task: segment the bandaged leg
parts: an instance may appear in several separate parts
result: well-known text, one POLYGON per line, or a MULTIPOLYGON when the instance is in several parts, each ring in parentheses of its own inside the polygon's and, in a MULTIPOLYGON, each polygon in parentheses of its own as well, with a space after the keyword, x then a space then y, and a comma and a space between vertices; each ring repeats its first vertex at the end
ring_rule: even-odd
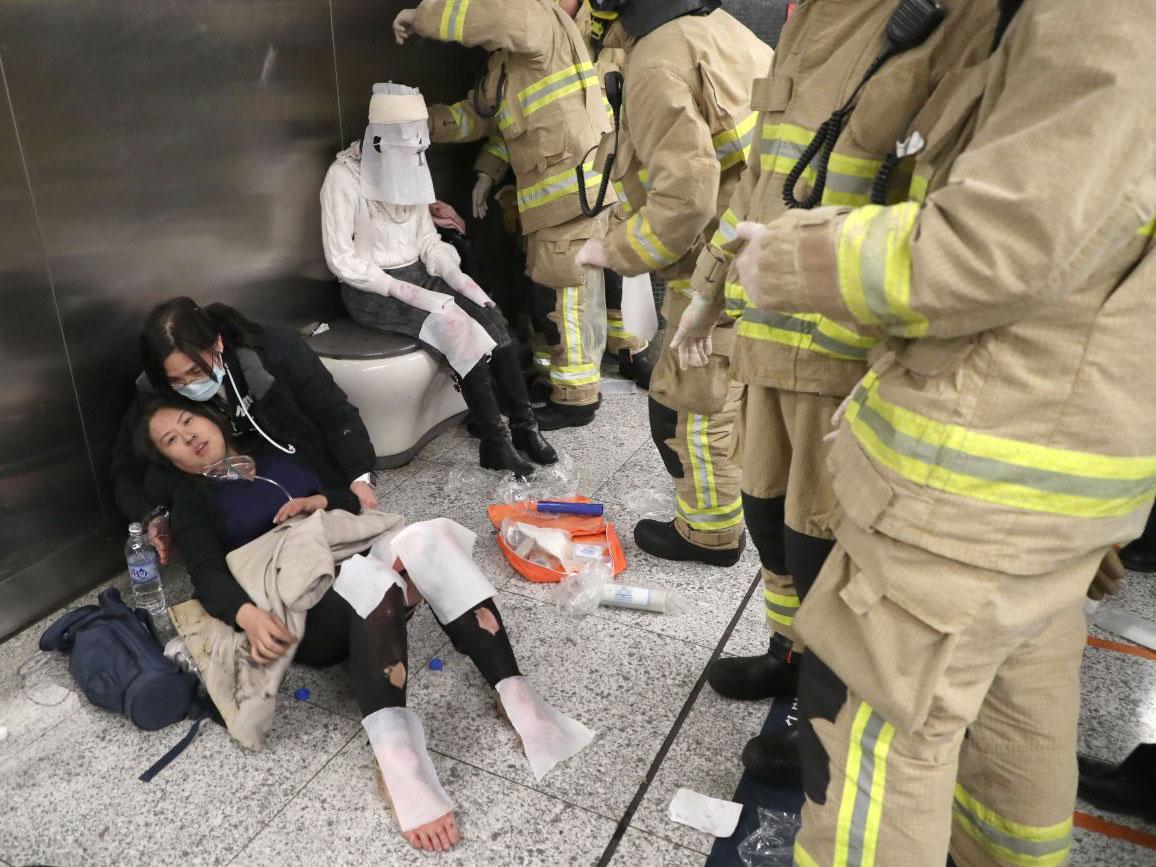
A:
POLYGON ((355 555, 342 563, 334 585, 334 590, 347 601, 362 619, 367 618, 378 606, 391 586, 398 586, 404 593, 406 588, 404 581, 398 573, 385 563, 373 556, 355 555))
POLYGON ((448 519, 440 518, 411 525, 392 539, 392 552, 402 562, 408 575, 424 598, 428 601, 440 623, 448 623, 495 595, 496 591, 470 557, 477 534, 448 519))
POLYGON ((407 832, 433 821, 454 810, 455 806, 441 785, 426 748, 423 726, 416 714, 406 708, 391 707, 380 710, 366 717, 362 721, 381 771, 387 792, 402 831, 407 832))
POLYGON ((496 687, 506 715, 520 738, 536 780, 540 780, 557 764, 578 753, 593 741, 595 733, 585 726, 554 709, 535 693, 524 676, 512 676, 498 683, 496 687))

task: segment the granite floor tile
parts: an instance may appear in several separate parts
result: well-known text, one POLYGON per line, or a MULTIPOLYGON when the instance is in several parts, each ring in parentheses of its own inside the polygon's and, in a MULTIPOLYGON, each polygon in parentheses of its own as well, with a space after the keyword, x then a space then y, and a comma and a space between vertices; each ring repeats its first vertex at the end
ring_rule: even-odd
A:
POLYGON ((463 419, 440 434, 424 446, 415 457, 415 462, 429 462, 442 460, 447 453, 464 440, 470 439, 463 419))
POLYGON ((414 852, 401 836, 374 783, 376 763, 366 738, 359 733, 323 771, 233 860, 232 865, 389 865, 430 864, 506 867, 510 865, 594 865, 616 827, 613 821, 436 753, 432 757, 441 782, 457 806, 456 816, 464 841, 450 853, 432 854, 414 852))
MULTIPOLYGON (((377 481, 375 490, 380 500, 385 499, 400 487, 415 477, 433 461, 419 457, 415 457, 408 463, 400 467, 376 471, 377 481)), ((452 446, 454 441, 447 441, 447 448, 452 446)))
POLYGON ((761 654, 767 652, 770 631, 765 614, 765 604, 761 585, 756 587, 726 645, 724 653, 734 656, 744 656, 761 654))
POLYGON ((549 703, 598 732, 596 741, 580 754, 555 768, 537 784, 513 730, 497 719, 494 712, 494 693, 464 657, 453 656, 441 672, 416 680, 409 692, 409 703, 426 723, 430 748, 614 819, 620 817, 633 796, 710 654, 707 649, 635 628, 594 618, 563 620, 551 606, 503 591, 498 601, 522 670, 549 703))
POLYGON ((1076 827, 1073 832, 1070 864, 1074 867, 1153 867, 1156 863, 1156 852, 1121 840, 1111 838, 1076 827))
POLYGON ((1079 750, 1111 763, 1121 760, 1140 742, 1156 742, 1156 663, 1148 659, 1089 647, 1085 649, 1081 675, 1082 697, 1079 727, 1079 750))
POLYGON ((59 867, 98 865, 223 864, 258 832, 355 733, 357 723, 298 702, 282 704, 263 753, 250 753, 237 746, 220 727, 208 725, 181 757, 149 784, 135 779, 152 762, 164 754, 184 733, 182 725, 151 733, 135 729, 127 719, 85 705, 2 767, 3 783, 0 787, 0 856, 15 863, 53 864, 59 867))
POLYGON ((623 836, 610 863, 616 867, 702 867, 706 858, 703 853, 682 847, 663 839, 629 828, 623 836))
POLYGON ((632 820, 632 827, 707 855, 716 840, 713 836, 670 820, 667 816, 667 809, 677 790, 684 787, 711 797, 730 801, 743 771, 740 756, 744 744, 759 731, 769 709, 769 702, 738 702, 721 698, 708 687, 704 687, 632 820))

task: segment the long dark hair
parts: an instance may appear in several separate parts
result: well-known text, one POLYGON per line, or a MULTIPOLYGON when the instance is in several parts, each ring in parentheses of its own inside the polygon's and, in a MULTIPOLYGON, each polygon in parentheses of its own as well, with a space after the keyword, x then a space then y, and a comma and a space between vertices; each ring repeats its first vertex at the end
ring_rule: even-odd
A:
POLYGON ((180 352, 192 359, 206 376, 212 376, 212 364, 205 365, 205 356, 210 356, 219 335, 227 345, 257 348, 263 345, 263 329, 232 307, 218 303, 203 308, 190 298, 181 296, 159 303, 149 313, 140 336, 142 361, 147 376, 154 389, 163 394, 172 394, 164 368, 164 362, 173 352, 180 352))
POLYGON ((227 422, 222 415, 206 404, 182 399, 176 396, 163 396, 153 400, 146 405, 134 432, 133 444, 135 452, 142 461, 168 468, 174 468, 170 460, 163 455, 151 439, 149 431, 151 420, 160 410, 172 409, 193 414, 208 420, 215 424, 221 431, 228 447, 230 443, 227 422))

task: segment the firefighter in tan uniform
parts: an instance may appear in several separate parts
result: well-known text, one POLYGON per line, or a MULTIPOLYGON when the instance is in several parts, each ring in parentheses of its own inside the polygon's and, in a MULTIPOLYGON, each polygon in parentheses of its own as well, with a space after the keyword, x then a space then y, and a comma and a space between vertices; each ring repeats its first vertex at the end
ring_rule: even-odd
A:
MULTIPOLYGON (((585 270, 574 261, 579 247, 597 231, 597 221, 582 215, 575 169, 610 126, 597 74, 571 15, 553 0, 423 0, 416 9, 403 10, 393 22, 399 44, 415 34, 490 50, 485 78, 462 102, 430 109, 431 138, 436 142, 464 142, 486 138, 496 129, 516 178, 519 219, 526 244, 528 273, 535 286, 535 302, 549 307, 551 400, 547 407, 538 411, 539 426, 545 430, 589 424, 600 401, 600 364, 606 341, 605 304, 601 274, 585 270)), ((602 180, 590 161, 585 183, 593 196, 602 180)))
MULTIPOLYGON (((768 68, 773 51, 713 0, 677 3, 637 0, 621 3, 592 0, 596 11, 620 10, 620 16, 605 36, 605 45, 626 48, 621 126, 612 176, 620 199, 606 236, 588 242, 578 260, 584 264, 609 267, 626 276, 657 271, 668 283, 663 315, 675 324, 689 302, 691 275, 700 250, 713 231, 742 171, 755 120, 750 108, 751 70, 768 68)), ((738 467, 730 457, 731 434, 740 391, 727 380, 728 339, 719 337, 705 367, 682 372, 666 346, 655 368, 650 391, 651 434, 675 483, 678 507, 673 521, 642 520, 634 527, 638 547, 658 557, 727 566, 735 564, 745 543, 738 467)), ((719 335, 733 334, 728 326, 719 335)))
POLYGON ((1128 0, 1026 0, 1020 9, 1003 0, 999 43, 986 59, 959 71, 910 124, 906 154, 890 177, 905 195, 888 205, 791 211, 764 227, 740 227, 750 241, 738 262, 741 281, 760 310, 818 313, 884 335, 885 347, 846 405, 829 461, 842 514, 836 528, 838 542, 795 620, 807 648, 800 687, 806 803, 793 863, 806 867, 942 865, 949 850, 957 866, 1067 864, 1075 794, 1079 669, 1086 631, 1081 602, 1109 547, 1140 535, 1156 488, 1156 365, 1148 348, 1155 323, 1156 67, 1150 62, 1151 10, 1128 0))
MULTIPOLYGON (((860 88, 874 62, 891 44, 887 32, 898 0, 809 0, 794 11, 782 31, 770 76, 755 82, 752 106, 760 112, 749 165, 710 243, 699 258, 692 282, 695 295, 672 342, 689 357, 698 346, 718 341, 716 323, 720 310, 738 318, 730 374, 744 389, 736 437, 742 465, 742 496, 748 529, 760 555, 767 623, 772 629, 769 650, 763 655, 717 660, 708 673, 709 682, 722 696, 750 700, 796 695, 801 644, 792 626, 802 598, 832 548, 836 503, 825 464, 830 416, 866 371, 866 357, 879 337, 809 311, 790 314, 752 307, 739 279, 727 278, 741 244, 735 228, 744 219, 768 222, 791 208, 806 209, 820 204, 854 206, 868 204, 876 173, 929 93, 973 52, 976 33, 989 42, 996 22, 996 0, 943 0, 944 21, 888 56, 860 88), (824 151, 811 146, 820 130, 831 132, 833 145, 824 151), (840 109, 839 121, 828 120, 840 109)), ((743 751, 744 766, 754 775, 773 782, 798 778, 797 725, 752 738, 743 751)))

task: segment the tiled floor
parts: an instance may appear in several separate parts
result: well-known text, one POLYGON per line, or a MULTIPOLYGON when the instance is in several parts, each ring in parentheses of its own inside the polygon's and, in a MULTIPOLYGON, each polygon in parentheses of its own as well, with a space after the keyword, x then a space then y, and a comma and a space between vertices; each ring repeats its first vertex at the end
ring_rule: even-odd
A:
MULTIPOLYGON (((513 733, 494 716, 492 694, 466 660, 455 653, 424 607, 410 624, 410 706, 422 717, 440 779, 456 801, 465 843, 449 855, 427 856, 408 850, 393 825, 373 785, 374 762, 341 667, 318 671, 294 667, 284 683, 275 727, 262 754, 245 753, 217 726, 207 728, 185 755, 148 785, 135 778, 180 736, 179 728, 148 734, 66 692, 67 669, 59 658, 36 669, 35 642, 47 619, 0 646, 0 722, 10 733, 0 744, 0 865, 328 864, 594 865, 617 836, 613 865, 702 865, 713 838, 666 819, 666 806, 680 785, 723 799, 731 797, 741 771, 737 753, 765 716, 766 705, 726 702, 707 689, 694 693, 705 664, 735 621, 722 652, 739 655, 765 648, 760 595, 748 596, 757 568, 753 549, 731 570, 663 563, 638 552, 631 538, 633 496, 640 487, 666 487, 664 470, 649 437, 644 395, 608 395, 594 425, 550 436, 581 467, 584 492, 607 503, 628 552, 631 582, 679 591, 694 613, 676 618, 606 609, 579 621, 565 618, 555 609, 549 589, 520 580, 496 551, 483 508, 487 493, 470 470, 477 448, 460 427, 438 437, 408 466, 382 475, 382 504, 415 520, 446 514, 479 533, 478 559, 499 589, 498 601, 525 672, 553 704, 597 730, 598 738, 587 750, 536 783, 513 733), (300 685, 312 692, 306 703, 291 697, 300 685), (435 673, 426 664, 437 655, 447 664, 435 673)), ((1104 758, 1119 759, 1139 740, 1156 740, 1156 661, 1106 650, 1086 651, 1081 747, 1104 758)), ((1072 864, 1130 867, 1156 863, 1156 852, 1078 829, 1072 864)), ((1118 603, 1151 617, 1156 607, 1151 579, 1135 575, 1118 603)), ((174 565, 165 574, 169 599, 177 602, 190 591, 182 569, 174 565)))

